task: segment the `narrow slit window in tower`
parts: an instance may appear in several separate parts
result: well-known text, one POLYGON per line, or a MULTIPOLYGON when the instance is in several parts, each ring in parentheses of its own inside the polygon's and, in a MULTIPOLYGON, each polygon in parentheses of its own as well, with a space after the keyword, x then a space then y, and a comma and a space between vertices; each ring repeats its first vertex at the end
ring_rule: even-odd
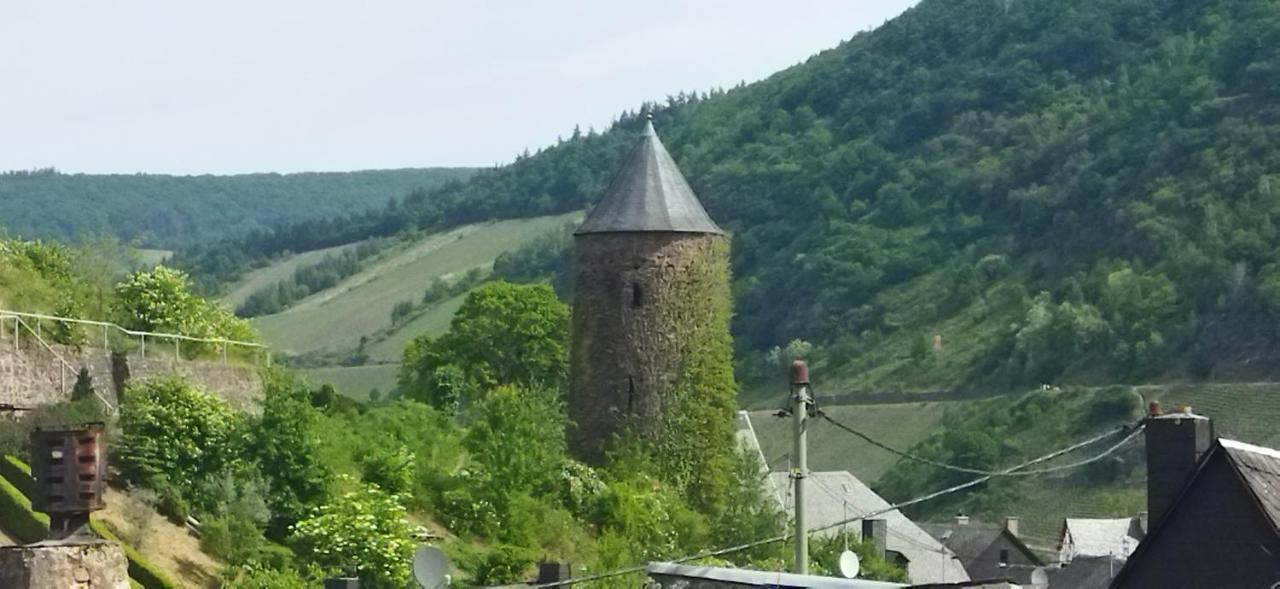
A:
POLYGON ((634 377, 630 376, 628 378, 628 402, 627 406, 629 414, 634 412, 635 381, 634 377))
POLYGON ((633 282, 631 286, 631 292, 632 298, 631 303, 633 308, 638 308, 642 306, 644 302, 642 288, 638 282, 633 282))

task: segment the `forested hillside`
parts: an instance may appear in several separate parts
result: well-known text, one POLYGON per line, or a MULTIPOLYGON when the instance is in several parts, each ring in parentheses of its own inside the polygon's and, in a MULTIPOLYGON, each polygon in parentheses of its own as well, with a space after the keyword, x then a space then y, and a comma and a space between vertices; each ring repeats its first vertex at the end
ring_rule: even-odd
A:
MULTIPOLYGON (((1280 311, 1280 275, 1274 219, 1280 209, 1280 10, 1269 0, 925 0, 898 19, 761 82, 722 92, 674 97, 652 110, 659 131, 714 217, 733 234, 737 339, 744 368, 762 367, 767 349, 799 338, 813 343, 821 366, 853 388, 1012 385, 1074 378, 1085 381, 1140 380, 1164 376, 1258 376, 1236 370, 1270 351, 1280 311)), ((595 200, 641 119, 629 112, 606 134, 574 136, 565 142, 400 206, 397 219, 419 227, 574 210, 595 200)))
POLYGON ((223 238, 244 236, 248 231, 271 229, 289 222, 315 219, 385 206, 389 199, 399 199, 415 189, 429 189, 469 176, 472 170, 457 168, 426 168, 329 173, 320 173, 177 176, 150 174, 66 174, 51 170, 19 171, 0 174, 0 228, 20 236, 74 240, 96 234, 117 236, 126 240, 140 239, 145 246, 170 249, 223 238))

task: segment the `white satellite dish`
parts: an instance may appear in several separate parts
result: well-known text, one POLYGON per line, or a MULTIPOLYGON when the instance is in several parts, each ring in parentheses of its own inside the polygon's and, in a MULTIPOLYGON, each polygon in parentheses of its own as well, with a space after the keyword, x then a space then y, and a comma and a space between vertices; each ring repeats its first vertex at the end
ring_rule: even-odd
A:
POLYGON ((857 554, 852 551, 846 550, 840 555, 839 569, 842 576, 852 579, 857 577, 860 571, 860 560, 857 554))
POLYGON ((415 578, 421 587, 428 589, 435 589, 448 586, 451 580, 448 574, 448 561, 446 556, 439 548, 423 545, 415 551, 413 559, 413 569, 415 578))
POLYGON ((1030 577, 1030 585, 1035 588, 1048 587, 1049 583, 1047 572, 1043 567, 1037 567, 1032 570, 1030 577))

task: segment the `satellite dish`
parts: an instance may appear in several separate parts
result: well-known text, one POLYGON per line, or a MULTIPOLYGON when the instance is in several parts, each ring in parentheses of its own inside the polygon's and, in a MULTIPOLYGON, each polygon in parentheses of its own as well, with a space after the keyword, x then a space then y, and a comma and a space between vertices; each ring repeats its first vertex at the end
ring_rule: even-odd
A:
POLYGON ((1042 587, 1048 587, 1049 583, 1047 572, 1043 567, 1037 567, 1032 570, 1030 577, 1030 583, 1032 586, 1037 588, 1042 587))
POLYGON ((415 578, 421 587, 428 589, 435 589, 448 586, 451 580, 448 574, 448 561, 446 556, 439 548, 423 545, 415 551, 413 559, 413 569, 415 578))
POLYGON ((841 575, 848 579, 856 578, 860 571, 860 560, 857 554, 852 551, 846 550, 840 555, 839 568, 841 575))

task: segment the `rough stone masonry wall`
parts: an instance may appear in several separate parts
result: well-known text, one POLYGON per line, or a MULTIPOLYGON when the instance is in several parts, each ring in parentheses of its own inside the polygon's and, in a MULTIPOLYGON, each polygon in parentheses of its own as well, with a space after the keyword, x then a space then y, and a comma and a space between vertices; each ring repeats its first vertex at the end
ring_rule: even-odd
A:
MULTIPOLYGON (((117 379, 122 375, 115 374, 111 351, 93 347, 52 346, 74 368, 63 371, 63 365, 53 353, 32 341, 25 339, 17 350, 11 337, 0 341, 0 402, 25 407, 41 406, 68 400, 80 367, 87 368, 97 392, 113 403, 118 401, 117 379)), ((145 358, 132 354, 123 358, 129 379, 144 379, 164 375, 179 375, 207 391, 225 398, 234 406, 250 411, 262 394, 262 384, 256 367, 233 363, 226 365, 216 361, 190 360, 176 361, 170 357, 145 358)))
MULTIPOLYGON (((664 436, 665 413, 675 401, 673 392, 690 357, 689 342, 704 332, 722 331, 728 345, 728 296, 727 247, 724 236, 702 234, 638 233, 585 234, 576 238, 570 416, 576 425, 571 444, 576 455, 593 462, 600 461, 613 435, 627 431, 656 442, 664 436)), ((732 407, 725 418, 731 426, 732 407)))

